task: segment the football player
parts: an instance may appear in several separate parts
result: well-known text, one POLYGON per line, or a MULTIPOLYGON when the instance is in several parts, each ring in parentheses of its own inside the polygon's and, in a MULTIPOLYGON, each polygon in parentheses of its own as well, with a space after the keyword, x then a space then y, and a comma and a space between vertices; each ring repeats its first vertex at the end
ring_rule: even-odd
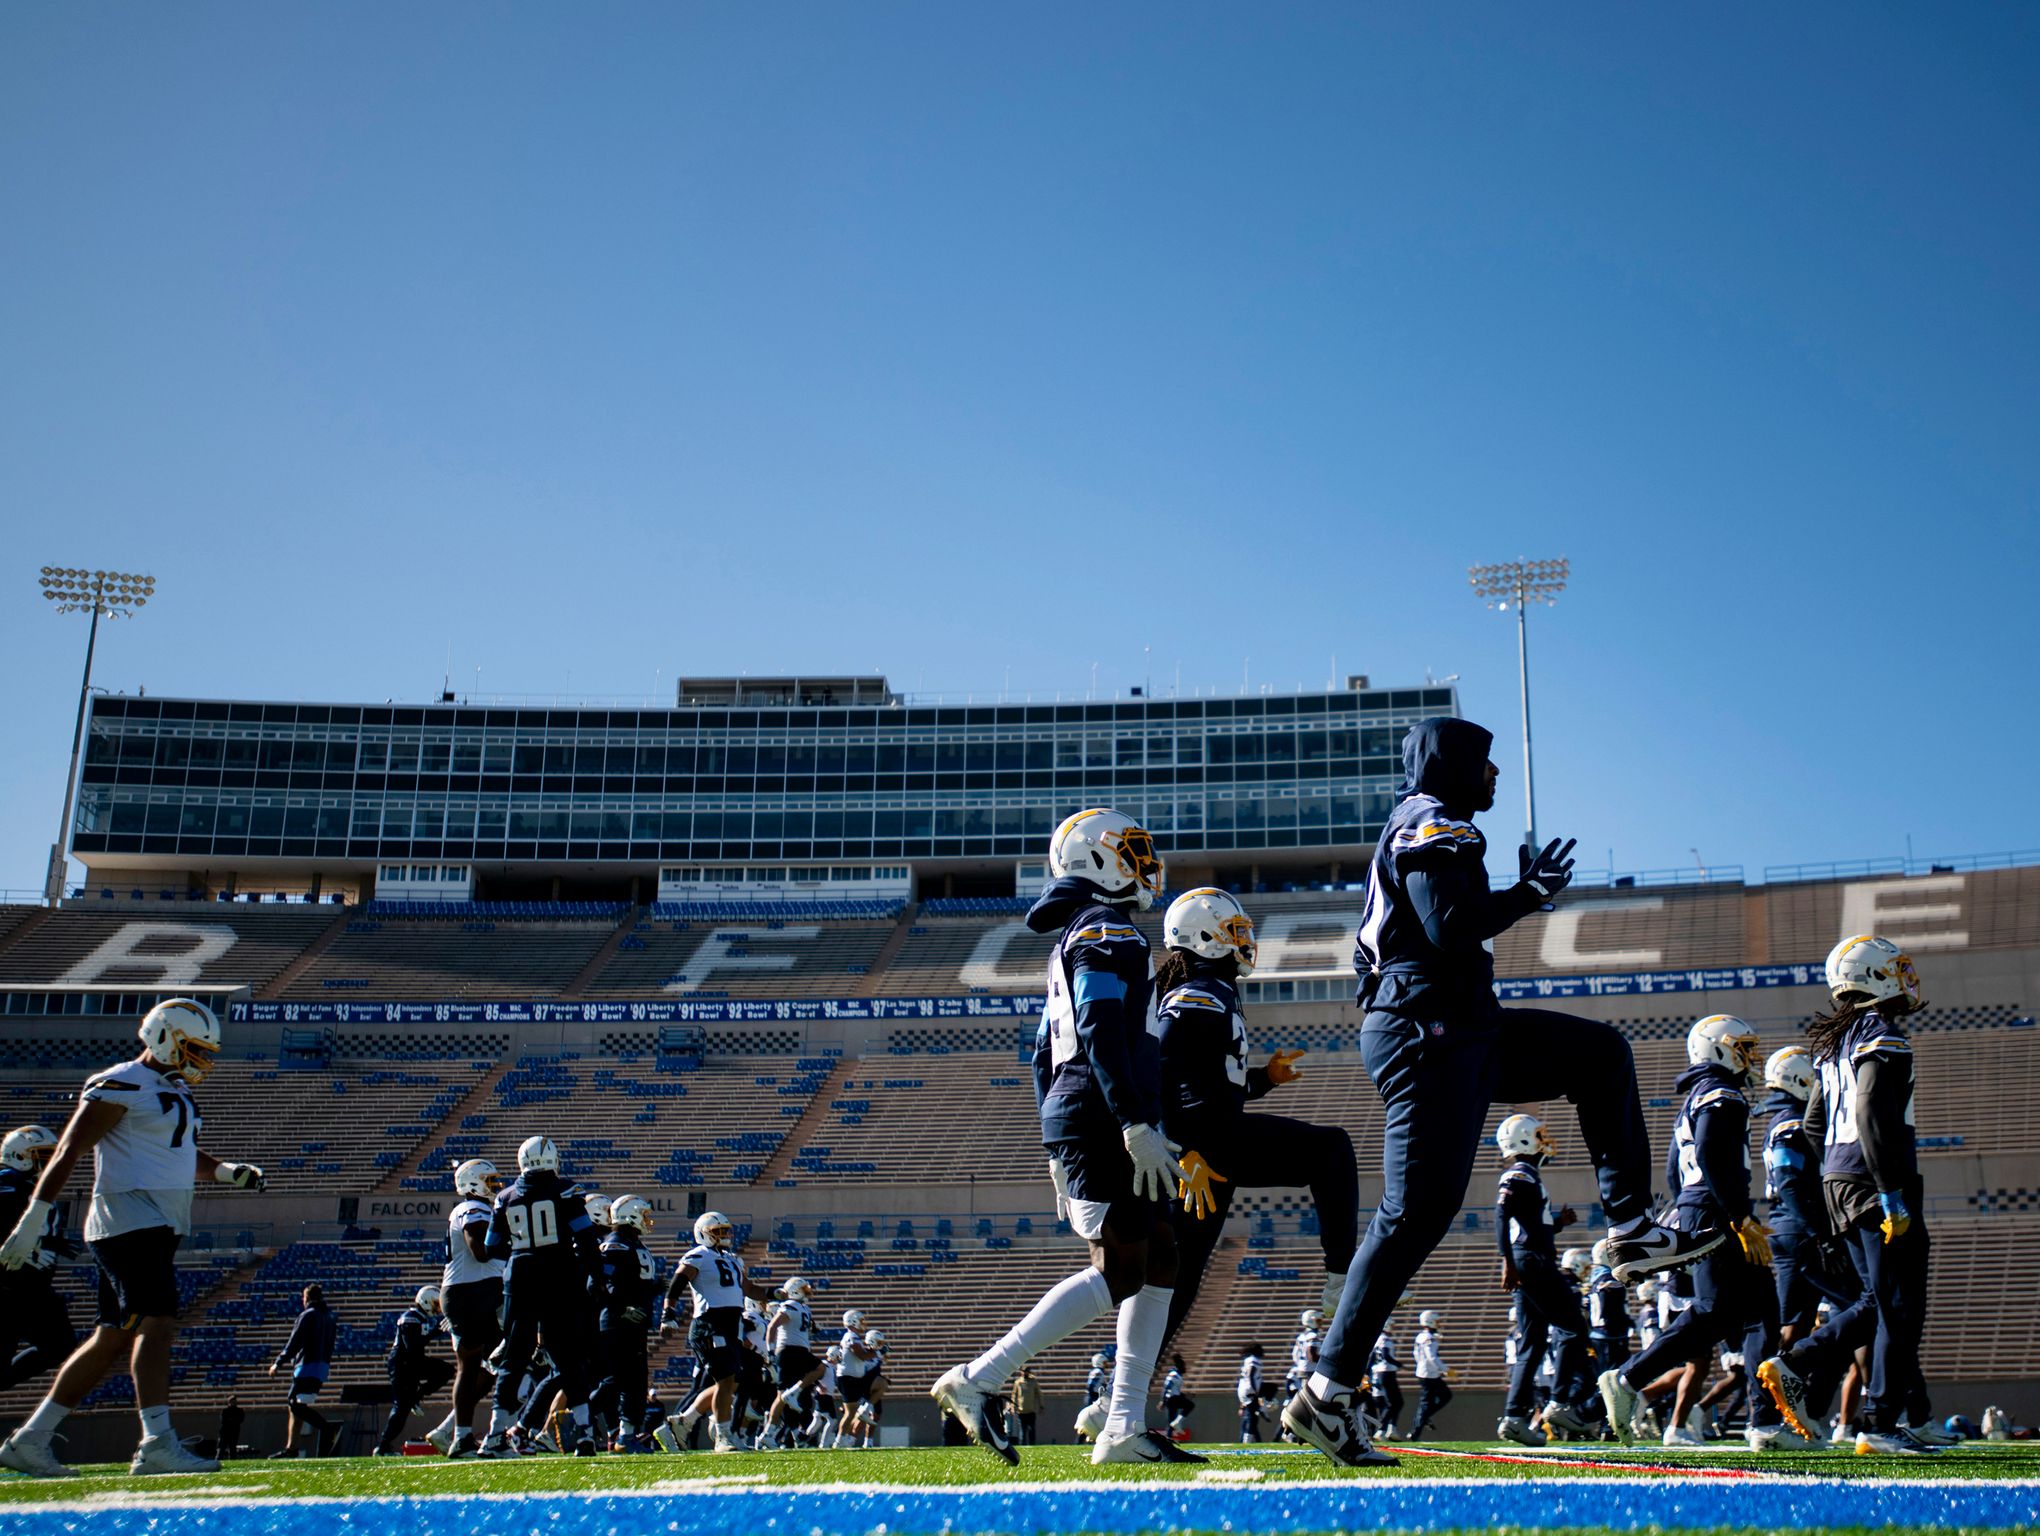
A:
POLYGON ((1625 1363, 1629 1355, 1630 1318, 1628 1313, 1626 1288, 1614 1278, 1609 1259, 1609 1245, 1605 1237, 1593 1246, 1586 1288, 1589 1337, 1597 1360, 1604 1369, 1614 1369, 1625 1363))
POLYGON ((273 1377, 282 1366, 294 1367, 286 1400, 288 1418, 285 1445, 272 1457, 331 1456, 342 1432, 315 1407, 330 1374, 339 1321, 325 1301, 322 1285, 307 1285, 302 1294, 303 1308, 281 1352, 267 1370, 273 1377), (299 1444, 300 1432, 311 1436, 310 1447, 299 1444))
POLYGON ((1172 1436, 1180 1442, 1190 1437, 1189 1416, 1195 1406, 1195 1400, 1185 1392, 1185 1365, 1182 1355, 1172 1356, 1170 1372, 1164 1378, 1161 1394, 1161 1408, 1172 1436))
POLYGON ((734 1251, 734 1224, 720 1211, 709 1211, 696 1218, 693 1229, 695 1244, 677 1264, 667 1291, 667 1316, 661 1331, 677 1334, 682 1303, 691 1292, 692 1303, 688 1339, 701 1364, 695 1381, 707 1384, 679 1421, 683 1443, 703 1412, 710 1412, 715 1452, 736 1451, 732 1422, 743 1349, 742 1334, 745 1298, 766 1301, 775 1295, 770 1285, 749 1279, 743 1259, 734 1251))
POLYGON ((598 1337, 603 1376, 595 1394, 597 1411, 616 1425, 616 1449, 647 1450, 645 1409, 649 1390, 649 1342, 661 1302, 661 1260, 646 1245, 643 1234, 655 1224, 649 1202, 627 1194, 608 1205, 606 1230, 598 1249, 598 1272, 602 1297, 598 1337))
POLYGON ((477 1454, 478 1445, 473 1432, 475 1413, 491 1383, 485 1363, 500 1343, 505 1261, 490 1254, 487 1241, 494 1200, 502 1182, 494 1164, 482 1158, 464 1160, 454 1170, 454 1185, 460 1198, 448 1216, 447 1256, 439 1287, 444 1322, 453 1342, 456 1365, 451 1413, 425 1437, 445 1455, 463 1457, 477 1454))
MULTIPOLYGON (((0 1391, 8 1390, 58 1366, 77 1345, 77 1337, 65 1302, 54 1286, 54 1268, 60 1258, 73 1257, 81 1250, 62 1233, 62 1217, 52 1208, 39 1246, 19 1270, 0 1269, 0 1391)), ((41 1125, 26 1125, 10 1131, 0 1141, 0 1232, 11 1232, 28 1206, 42 1168, 57 1144, 56 1134, 41 1125)))
POLYGON ((1389 1325, 1385 1324, 1370 1355, 1369 1368, 1370 1384, 1374 1401, 1372 1415, 1376 1438, 1393 1440, 1404 1399, 1399 1383, 1400 1363, 1396 1343, 1389 1325))
POLYGON ((1829 1262, 1828 1252, 1841 1246, 1832 1242, 1822 1189, 1819 1150, 1806 1141, 1804 1115, 1817 1075, 1813 1059, 1803 1046, 1793 1044, 1772 1053, 1765 1063, 1765 1083, 1772 1093, 1764 1108, 1770 1117, 1766 1133, 1764 1157, 1774 1277, 1778 1302, 1781 1344, 1788 1345, 1814 1331, 1816 1311, 1823 1298, 1845 1308, 1861 1293, 1852 1266, 1838 1252, 1839 1264, 1829 1262))
POLYGON ((519 1176, 495 1196, 486 1246, 490 1256, 505 1260, 503 1341, 496 1354, 497 1381, 489 1434, 478 1453, 485 1457, 514 1457, 508 1434, 519 1413, 515 1389, 541 1339, 557 1367, 572 1426, 562 1450, 586 1457, 597 1453, 591 1431, 588 1317, 589 1278, 598 1261, 596 1236, 579 1187, 562 1176, 558 1147, 548 1136, 534 1135, 519 1145, 519 1176))
POLYGON ((876 1448, 879 1423, 882 1418, 886 1380, 884 1373, 887 1336, 880 1328, 872 1327, 864 1332, 864 1344, 870 1356, 864 1378, 866 1395, 863 1402, 853 1415, 852 1428, 859 1433, 856 1449, 876 1448))
POLYGON ((780 1449, 790 1444, 790 1433, 808 1418, 802 1404, 821 1378, 826 1364, 812 1350, 815 1327, 812 1309, 813 1287, 804 1277, 793 1276, 781 1286, 786 1299, 769 1320, 766 1345, 773 1361, 776 1392, 767 1413, 760 1449, 780 1449))
POLYGON ((1322 1333, 1323 1317, 1316 1308, 1306 1308, 1299 1315, 1299 1330, 1292 1342, 1289 1370, 1284 1382, 1285 1398, 1299 1388, 1315 1365, 1318 1345, 1322 1333))
MULTIPOLYGON (((1777 1323, 1768 1234, 1752 1209, 1748 1144, 1750 1115, 1745 1090, 1760 1078, 1758 1035, 1741 1019, 1714 1014, 1695 1023, 1687 1037, 1688 1067, 1673 1084, 1685 1095, 1674 1125, 1666 1178, 1677 1188, 1676 1217, 1681 1229, 1732 1232, 1737 1242, 1709 1253, 1691 1272, 1693 1300, 1651 1345, 1621 1367, 1603 1371, 1599 1386, 1612 1428, 1627 1442, 1641 1390, 1671 1366, 1706 1362, 1718 1344, 1738 1345, 1749 1358, 1762 1358, 1775 1346, 1777 1323)), ((1772 1449, 1786 1443, 1777 1407, 1761 1397, 1751 1408, 1746 1436, 1752 1450, 1772 1449)), ((1682 1419, 1689 1410, 1688 1389, 1682 1384, 1674 1412, 1661 1440, 1666 1446, 1691 1448, 1705 1444, 1682 1419)))
POLYGON ((843 1329, 838 1345, 840 1356, 836 1369, 837 1391, 841 1404, 836 1422, 824 1437, 822 1448, 842 1447, 844 1434, 852 1434, 851 1449, 856 1445, 854 1430, 869 1399, 872 1380, 877 1370, 877 1352, 870 1347, 865 1331, 866 1319, 861 1309, 849 1309, 842 1314, 843 1329))
POLYGON ((1863 1287, 1860 1295, 1809 1336, 1759 1364, 1758 1380, 1803 1435, 1808 1432, 1807 1375, 1867 1343, 1871 1366, 1861 1401, 1856 1450, 1862 1454, 1917 1454, 1946 1438, 1933 1421, 1918 1360, 1925 1316, 1928 1244, 1914 1127, 1915 1061, 1903 1020, 1925 1006, 1919 976, 1908 956, 1887 938, 1859 934, 1842 940, 1827 956, 1825 972, 1834 1009, 1816 1016, 1808 1035, 1817 1073, 1804 1118, 1804 1139, 1821 1150, 1820 1169, 1826 1214, 1845 1243, 1863 1287))
POLYGON ((1596 1169, 1620 1279, 1686 1263, 1720 1242, 1720 1233, 1675 1234, 1652 1223, 1650 1154, 1629 1044, 1613 1025, 1543 1009, 1503 1009, 1496 1000, 1489 940, 1552 901, 1572 880, 1571 844, 1519 850, 1519 881, 1491 892, 1484 862, 1485 840, 1471 818, 1493 805, 1498 771, 1487 756, 1492 734, 1462 719, 1420 721, 1403 740, 1406 789, 1376 846, 1356 952, 1362 1007, 1361 1055, 1385 1106, 1383 1193, 1361 1244, 1311 1381, 1284 1412, 1298 1435, 1344 1465, 1385 1464, 1357 1422, 1355 1391, 1372 1341, 1422 1263, 1457 1218, 1490 1104, 1568 1099, 1577 1107, 1581 1133, 1596 1169))
POLYGON ((13 1229, 0 1244, 0 1268, 18 1272, 48 1240, 50 1212, 86 1151, 93 1153, 95 1180, 84 1235, 100 1271, 98 1327, 66 1360, 42 1404, 0 1447, 0 1465, 38 1477, 69 1474, 52 1450, 52 1437, 69 1414, 112 1368, 125 1360, 132 1378, 144 1433, 129 1468, 135 1474, 218 1471, 218 1462, 187 1451, 174 1431, 169 1412, 170 1354, 179 1312, 174 1254, 190 1224, 195 1182, 201 1178, 236 1189, 261 1190, 263 1172, 253 1165, 223 1161, 197 1146, 201 1121, 190 1089, 205 1077, 221 1045, 221 1028, 210 1007, 193 999, 172 999, 154 1006, 140 1023, 141 1054, 135 1059, 92 1076, 13 1229))
POLYGON ((1033 932, 1060 933, 1048 963, 1047 999, 1034 1053, 1036 1092, 1059 1212, 1090 1246, 1090 1266, 1057 1283, 990 1351, 942 1375, 930 1393, 973 1439, 1011 1464, 1019 1462, 997 1399, 1014 1371, 1038 1353, 1119 1306, 1120 1367, 1140 1391, 1096 1442, 1093 1461, 1196 1460, 1163 1436, 1145 1433, 1145 1397, 1166 1331, 1178 1256, 1168 1208, 1186 1174, 1162 1128, 1159 1053, 1150 1025, 1152 990, 1148 941, 1130 919, 1162 894, 1166 869, 1147 830, 1120 812, 1095 807, 1067 817, 1050 840, 1048 864, 1051 881, 1026 917, 1033 932))
POLYGON ((1549 1350, 1552 1356, 1552 1400, 1545 1412, 1546 1424, 1569 1435, 1585 1435, 1592 1427, 1582 1401, 1591 1389, 1582 1357, 1587 1330, 1576 1279, 1560 1265, 1554 1235, 1578 1221, 1570 1206, 1552 1210, 1540 1169, 1556 1148, 1548 1130, 1536 1116, 1518 1113, 1503 1119, 1494 1138, 1502 1159, 1495 1218, 1503 1291, 1514 1294, 1521 1306, 1521 1334, 1498 1434, 1501 1438, 1532 1447, 1546 1444, 1546 1434, 1531 1425, 1538 1372, 1549 1350))
POLYGON ((1240 1411, 1239 1431, 1241 1443, 1257 1443, 1261 1440, 1260 1430, 1262 1399, 1262 1351, 1259 1345, 1250 1345, 1243 1354, 1236 1384, 1236 1397, 1240 1411))
POLYGON ((429 1340, 445 1328, 440 1287, 427 1285, 418 1289, 411 1304, 399 1314, 385 1364, 392 1391, 392 1412, 373 1455, 396 1455, 402 1451, 404 1429, 420 1401, 445 1384, 447 1377, 444 1362, 431 1360, 427 1352, 429 1340))
POLYGON ((1419 1392, 1416 1419, 1409 1436, 1411 1440, 1422 1440, 1433 1424, 1436 1416, 1454 1395, 1448 1383, 1451 1374, 1443 1362, 1439 1333, 1440 1315, 1436 1310, 1426 1309, 1419 1313, 1419 1329, 1413 1341, 1413 1364, 1419 1392))

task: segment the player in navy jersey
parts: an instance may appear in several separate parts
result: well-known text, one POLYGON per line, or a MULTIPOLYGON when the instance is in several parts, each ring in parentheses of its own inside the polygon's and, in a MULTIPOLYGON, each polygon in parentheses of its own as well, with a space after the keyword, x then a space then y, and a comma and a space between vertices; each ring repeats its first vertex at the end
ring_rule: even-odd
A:
MULTIPOLYGON (((61 1215, 53 1208, 47 1214, 42 1241, 20 1270, 0 1269, 0 1391, 12 1388, 60 1365, 78 1342, 66 1303, 54 1286, 54 1268, 60 1258, 76 1256, 80 1249, 63 1235, 61 1215)), ((32 1199, 40 1171, 58 1142, 54 1132, 40 1125, 25 1125, 8 1132, 0 1142, 0 1232, 12 1231, 32 1199)))
POLYGON ((609 1203, 608 1224, 598 1248, 599 1350, 602 1377, 594 1398, 596 1411, 616 1428, 615 1447, 626 1450, 647 1450, 645 1412, 649 1388, 649 1340, 660 1319, 662 1262, 645 1243, 643 1233, 655 1224, 649 1202, 628 1194, 609 1203))
POLYGON ((1544 1422, 1570 1435, 1584 1434, 1590 1429, 1582 1400, 1589 1388, 1581 1355, 1587 1330, 1576 1283, 1560 1265, 1554 1235, 1578 1219, 1569 1206, 1553 1211, 1542 1180, 1541 1166, 1555 1148, 1544 1122, 1526 1113, 1504 1118, 1494 1137, 1505 1163, 1499 1176, 1495 1220, 1503 1286, 1520 1304, 1521 1328, 1498 1436, 1529 1446, 1543 1446, 1547 1435, 1531 1425, 1538 1372, 1550 1353, 1554 1387, 1544 1422))
MULTIPOLYGON (((1758 1036, 1742 1019, 1716 1014, 1695 1022, 1687 1038, 1689 1066, 1674 1082, 1685 1098, 1675 1120, 1667 1177, 1677 1190, 1676 1213, 1681 1229, 1732 1231, 1737 1242, 1717 1248, 1692 1269, 1693 1300, 1650 1345, 1621 1366, 1604 1371, 1599 1381, 1610 1424, 1627 1442, 1641 1391, 1672 1366, 1705 1363, 1718 1347, 1758 1360, 1775 1348, 1778 1324, 1767 1234, 1752 1205, 1747 1088, 1758 1078, 1758 1036)), ((1774 1405, 1762 1398, 1751 1404, 1746 1437, 1753 1451, 1791 1444, 1774 1405)), ((1682 1385, 1662 1441, 1668 1447, 1701 1448, 1707 1443, 1680 1420, 1689 1391, 1682 1385)))
POLYGON ((1362 1057, 1384 1103, 1383 1193, 1358 1250, 1313 1378, 1284 1411, 1285 1423, 1304 1440, 1345 1465, 1388 1463, 1357 1422, 1355 1393, 1371 1343, 1420 1266, 1454 1221, 1466 1191, 1490 1104, 1567 1099, 1575 1105, 1584 1142, 1596 1169, 1620 1278, 1687 1263, 1720 1241, 1720 1235, 1671 1233, 1650 1221, 1650 1155, 1629 1045, 1612 1025, 1544 1009, 1504 1009, 1495 1001, 1491 939, 1552 901, 1572 880, 1571 844, 1519 850, 1519 881, 1491 892, 1484 861, 1485 840, 1471 818, 1493 805, 1498 771, 1488 759, 1491 733, 1467 721, 1447 718, 1422 721, 1404 739, 1405 791, 1375 847, 1357 950, 1362 1057))
POLYGON ((1764 1162, 1781 1343, 1788 1345, 1814 1331, 1819 1303, 1824 1299, 1842 1307, 1850 1305, 1861 1292, 1852 1267, 1843 1256, 1838 1266, 1827 1257, 1834 1248, 1821 1187, 1820 1152, 1805 1136, 1805 1111, 1818 1073, 1812 1058, 1803 1046, 1792 1044, 1773 1053, 1766 1062, 1765 1083, 1772 1092, 1764 1107, 1769 1117, 1765 1138, 1764 1162))
POLYGON ((413 1302, 398 1315, 385 1365, 392 1392, 392 1411, 373 1455, 388 1455, 401 1453, 404 1429, 418 1404, 445 1384, 450 1373, 444 1361, 432 1359, 427 1352, 430 1338, 444 1329, 440 1287, 426 1285, 414 1294, 413 1302))
POLYGON ((496 1196, 488 1229, 487 1252, 505 1260, 503 1341, 495 1359, 498 1376, 489 1436, 479 1450, 484 1457, 514 1456, 508 1434, 518 1414, 517 1385, 541 1340, 557 1366, 572 1425, 567 1449, 578 1455, 594 1455, 589 1398, 592 1385, 588 1320, 589 1277, 597 1262, 595 1229, 586 1212, 581 1189, 561 1175, 558 1147, 548 1136, 531 1136, 519 1146, 519 1176, 496 1196))
POLYGON ((1156 969, 1153 988, 1158 1016, 1163 1130, 1181 1148, 1186 1175, 1180 1204, 1171 1210, 1180 1259, 1167 1328, 1172 1334, 1191 1309, 1236 1189, 1309 1185, 1317 1212, 1326 1269, 1319 1307, 1327 1315, 1336 1308, 1357 1240, 1358 1180, 1353 1144, 1345 1130, 1274 1114, 1246 1113, 1246 1105, 1302 1075, 1294 1063, 1302 1050, 1277 1050, 1264 1065, 1248 1066, 1248 1042, 1238 983, 1251 974, 1258 956, 1251 919, 1233 895, 1215 888, 1197 888, 1173 900, 1164 920, 1164 953, 1156 969))
POLYGON ((1811 1335, 1759 1364, 1758 1380, 1800 1431, 1807 1434, 1807 1377, 1867 1343, 1871 1368, 1862 1399, 1858 1453, 1915 1454, 1937 1442, 1919 1359, 1924 1323, 1929 1249, 1915 1136, 1913 1048, 1902 1021, 1924 1006, 1918 974, 1908 956, 1887 939, 1865 935, 1843 939, 1826 958, 1826 979, 1835 1007, 1814 1019, 1808 1043, 1818 1071, 1804 1118, 1804 1140, 1819 1148, 1825 1214, 1846 1245, 1864 1290, 1811 1335))
POLYGON ((1117 1306, 1119 1347, 1112 1409, 1093 1450, 1093 1461, 1198 1461, 1145 1425, 1146 1395, 1163 1342, 1177 1269, 1177 1246, 1167 1210, 1186 1174, 1161 1126, 1161 1074, 1152 1008, 1149 945, 1131 916, 1148 908, 1163 889, 1165 868, 1147 831, 1119 812, 1093 808, 1066 818, 1051 839, 1048 862, 1051 881, 1026 918, 1035 932, 1060 934, 1048 964, 1047 999, 1035 1055, 1036 1091, 1059 1211, 1090 1247, 1091 1265, 1057 1284, 990 1351, 942 1375, 930 1393, 979 1444, 1017 1465, 999 1397, 1017 1367, 1117 1306))
POLYGON ((1614 1278, 1609 1261, 1609 1245, 1604 1237, 1591 1249, 1591 1265, 1586 1286, 1586 1305, 1590 1341, 1601 1370, 1619 1368, 1629 1357, 1630 1322, 1627 1288, 1614 1278))

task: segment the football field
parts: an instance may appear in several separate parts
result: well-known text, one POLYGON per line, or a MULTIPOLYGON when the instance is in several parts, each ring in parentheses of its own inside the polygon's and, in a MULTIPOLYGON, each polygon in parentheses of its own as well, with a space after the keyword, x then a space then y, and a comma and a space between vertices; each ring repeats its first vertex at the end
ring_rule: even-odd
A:
POLYGON ((1399 1467, 1348 1471, 1293 1447, 1208 1446, 1209 1467, 1092 1467, 1084 1447, 1030 1448, 1020 1469, 1009 1469, 975 1448, 476 1461, 429 1458, 239 1462, 214 1475, 133 1479, 122 1466, 92 1467, 67 1480, 0 1482, 0 1528, 15 1536, 81 1536, 146 1529, 154 1536, 236 1536, 315 1529, 368 1536, 608 1536, 612 1533, 808 1536, 962 1532, 1058 1533, 1589 1530, 2014 1530, 2040 1528, 2040 1446, 1978 1443, 1919 1458, 1873 1458, 1831 1453, 1684 1453, 1600 1446, 1529 1451, 1479 1442, 1399 1447, 1399 1467))

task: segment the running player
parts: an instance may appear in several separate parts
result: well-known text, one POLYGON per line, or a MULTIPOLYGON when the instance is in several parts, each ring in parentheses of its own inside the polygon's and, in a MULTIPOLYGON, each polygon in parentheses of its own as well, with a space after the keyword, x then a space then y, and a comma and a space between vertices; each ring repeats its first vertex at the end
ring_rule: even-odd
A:
POLYGON ((743 1260, 734 1252, 734 1224, 720 1211, 707 1211, 696 1219, 693 1230, 695 1244, 677 1264, 667 1291, 667 1315, 662 1331, 677 1334, 682 1301, 691 1293, 689 1342, 701 1364, 695 1382, 704 1387, 678 1422, 683 1444, 704 1412, 710 1413, 715 1452, 736 1451, 732 1425, 742 1348, 741 1332, 745 1298, 765 1301, 775 1294, 769 1285, 749 1279, 743 1260))
POLYGON ((614 1446, 621 1451, 650 1449, 644 1440, 646 1404, 649 1390, 649 1339, 659 1320, 661 1262, 645 1243, 643 1234, 655 1224, 651 1206, 642 1198, 627 1194, 609 1204, 607 1229, 597 1249, 601 1302, 598 1339, 603 1376, 595 1394, 597 1410, 616 1427, 614 1446))
MULTIPOLYGON (((54 1268, 60 1258, 75 1256, 81 1250, 62 1233, 62 1215, 52 1208, 40 1243, 21 1269, 0 1270, 0 1391, 8 1390, 60 1365, 76 1346, 77 1338, 66 1303, 54 1285, 54 1268)), ((41 1125, 26 1125, 8 1132, 0 1142, 0 1232, 12 1232, 32 1197, 40 1172, 57 1144, 56 1134, 41 1125)))
POLYGON ((1587 1332, 1576 1281, 1560 1264, 1554 1236, 1578 1219, 1570 1206, 1552 1210, 1540 1169, 1556 1148, 1547 1129, 1537 1117, 1518 1113, 1503 1119, 1494 1137, 1505 1163, 1498 1181, 1496 1220, 1502 1288, 1514 1295, 1521 1308, 1521 1334, 1498 1436, 1528 1446, 1543 1446, 1547 1435, 1531 1425, 1534 1385, 1549 1350, 1552 1364, 1552 1401, 1544 1413, 1547 1425, 1568 1435, 1586 1435, 1591 1425, 1582 1412, 1584 1395, 1591 1390, 1581 1356, 1587 1332))

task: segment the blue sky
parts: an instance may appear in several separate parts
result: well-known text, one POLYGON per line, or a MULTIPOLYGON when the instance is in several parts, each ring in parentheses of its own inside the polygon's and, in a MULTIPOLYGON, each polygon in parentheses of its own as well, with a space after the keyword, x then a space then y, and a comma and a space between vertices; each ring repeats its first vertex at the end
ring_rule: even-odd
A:
POLYGON ((491 693, 649 694, 681 672, 880 669, 909 689, 1117 687, 1320 684, 1336 666, 1386 683, 1459 673, 1467 712, 1515 740, 1514 633, 1466 591, 1469 562, 1565 554, 1575 588, 1532 622, 1541 825, 1624 867, 1805 861, 2040 847, 2030 585, 2040 551, 2040 12, 2029 7, 973 6, 11 6, 0 19, 0 642, 11 662, 0 761, 0 886, 36 887, 58 807, 84 632, 35 597, 42 563, 150 570, 158 602, 103 638, 98 680, 111 688, 265 697, 426 698, 444 673, 491 693))

